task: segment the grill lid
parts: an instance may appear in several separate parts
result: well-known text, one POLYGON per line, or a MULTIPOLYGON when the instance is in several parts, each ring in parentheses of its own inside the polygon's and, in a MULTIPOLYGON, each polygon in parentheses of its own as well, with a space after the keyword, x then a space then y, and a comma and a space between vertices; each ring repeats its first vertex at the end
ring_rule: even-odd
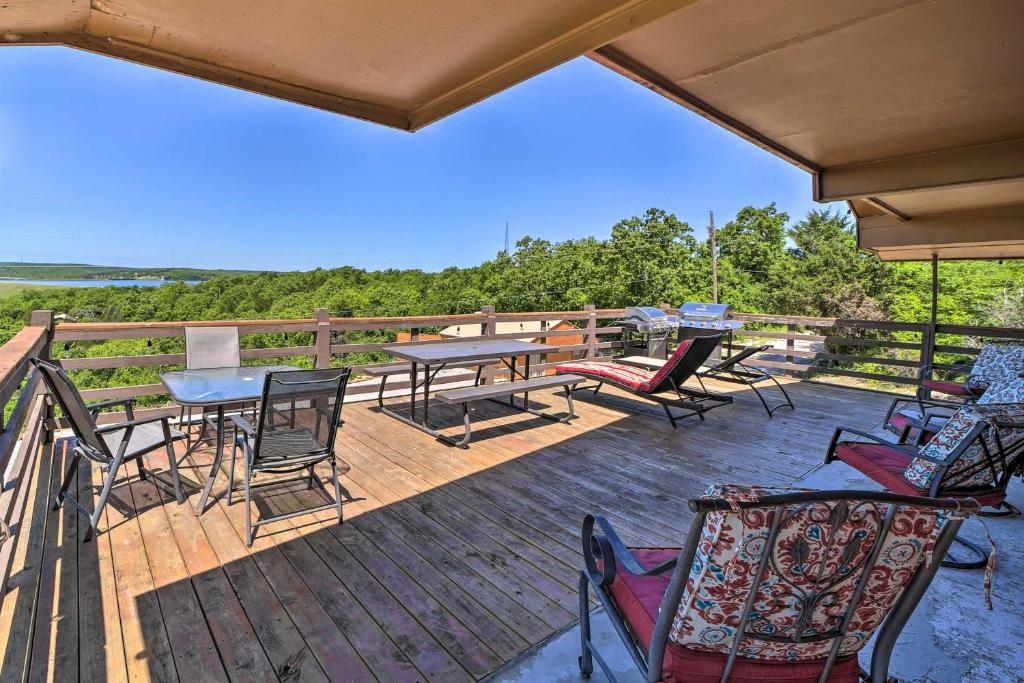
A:
POLYGON ((732 308, 726 304, 719 304, 692 302, 687 302, 681 306, 679 312, 681 318, 723 320, 730 317, 732 308))

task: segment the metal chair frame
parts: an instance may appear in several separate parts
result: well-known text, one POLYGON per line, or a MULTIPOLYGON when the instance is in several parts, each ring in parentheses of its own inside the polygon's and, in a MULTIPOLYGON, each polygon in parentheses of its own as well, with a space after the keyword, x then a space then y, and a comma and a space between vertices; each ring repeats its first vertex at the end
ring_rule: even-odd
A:
MULTIPOLYGON (((736 504, 720 499, 698 499, 688 502, 694 516, 685 543, 676 558, 649 569, 642 567, 618 536, 607 519, 599 515, 587 515, 583 523, 582 540, 585 568, 579 575, 579 604, 581 639, 580 671, 588 679, 596 662, 611 682, 617 679, 591 640, 589 589, 593 590, 637 668, 647 682, 661 681, 664 657, 673 620, 678 610, 701 537, 706 516, 712 511, 726 511, 736 504), (649 647, 645 650, 639 646, 617 608, 610 591, 618 570, 617 564, 634 576, 652 576, 671 572, 671 578, 662 598, 649 647)), ((862 567, 872 566, 898 509, 907 506, 925 507, 947 512, 947 519, 933 550, 933 557, 939 559, 944 556, 962 524, 964 514, 973 513, 977 508, 975 501, 897 495, 886 492, 850 491, 815 491, 761 497, 758 502, 738 502, 740 508, 774 509, 774 517, 758 569, 758 576, 762 576, 774 551, 788 507, 810 503, 834 504, 854 500, 889 507, 862 567)), ((923 562, 877 630, 868 679, 874 683, 887 682, 889 662, 895 643, 938 569, 940 562, 923 562)), ((807 642, 813 640, 832 640, 832 647, 819 680, 826 681, 838 655, 839 648, 866 587, 871 572, 863 570, 850 603, 838 630, 801 637, 799 641, 778 636, 769 638, 789 642, 807 642)), ((737 629, 743 635, 735 639, 720 680, 726 682, 737 657, 741 641, 745 639, 769 639, 767 635, 746 630, 754 609, 755 589, 745 602, 737 629)))
POLYGON ((695 376, 703 389, 707 391, 703 382, 704 377, 723 381, 742 384, 751 388, 763 406, 768 416, 772 417, 776 410, 787 407, 795 411, 795 406, 782 384, 771 374, 759 371, 744 364, 743 361, 757 354, 770 349, 771 345, 763 345, 755 347, 749 347, 702 372, 697 372, 695 376), (770 406, 756 384, 770 380, 782 394, 785 401, 774 406, 770 406))
POLYGON ((251 548, 257 527, 270 522, 292 518, 301 515, 336 508, 339 523, 344 522, 342 504, 343 498, 336 461, 335 442, 338 428, 342 425, 341 412, 348 380, 351 372, 350 368, 319 370, 296 370, 266 373, 259 413, 258 427, 254 428, 241 414, 230 417, 235 429, 229 475, 227 503, 232 504, 237 453, 241 449, 243 453, 243 485, 245 509, 246 543, 251 548), (324 397, 312 398, 315 417, 314 435, 319 438, 321 431, 321 420, 326 419, 328 432, 325 447, 313 451, 292 454, 290 463, 286 461, 261 462, 261 449, 266 432, 276 430, 275 420, 281 415, 287 416, 287 427, 294 428, 296 424, 296 402, 294 398, 289 401, 290 412, 277 409, 270 388, 275 384, 289 384, 289 376, 323 374, 324 379, 306 379, 292 382, 296 384, 336 384, 333 406, 320 403, 324 397), (315 471, 316 465, 326 461, 330 465, 335 497, 335 502, 252 521, 252 489, 303 479, 307 480, 307 491, 316 485, 328 496, 327 490, 315 471), (251 483, 257 473, 286 474, 305 471, 307 475, 289 480, 276 479, 259 484, 251 483))
MULTIPOLYGON (((89 528, 82 540, 87 543, 95 536, 98 523, 122 465, 135 460, 140 480, 146 480, 149 474, 154 483, 166 484, 160 480, 157 473, 144 467, 142 457, 163 445, 166 449, 172 480, 170 485, 179 505, 185 500, 178 472, 178 464, 173 445, 174 441, 186 439, 182 432, 172 433, 167 416, 135 419, 133 409, 134 399, 117 399, 85 404, 71 379, 61 367, 34 357, 31 361, 40 373, 51 395, 66 416, 76 437, 72 458, 51 508, 57 511, 66 500, 89 519, 89 528), (68 491, 82 456, 96 463, 105 473, 99 497, 91 511, 86 508, 68 491), (128 453, 132 434, 137 427, 160 422, 163 432, 164 442, 144 451, 128 453), (122 405, 128 421, 100 426, 96 425, 96 418, 103 409, 122 405), (112 453, 102 435, 124 429, 117 451, 112 453), (70 396, 64 396, 58 382, 63 384, 70 396), (68 404, 72 400, 77 400, 78 406, 68 404)), ((129 481, 132 475, 128 475, 123 481, 129 481)))

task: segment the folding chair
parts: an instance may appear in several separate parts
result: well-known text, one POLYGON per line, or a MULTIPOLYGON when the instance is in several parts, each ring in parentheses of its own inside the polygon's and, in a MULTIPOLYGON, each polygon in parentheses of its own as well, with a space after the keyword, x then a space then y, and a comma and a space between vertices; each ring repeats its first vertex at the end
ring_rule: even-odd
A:
POLYGON ((255 428, 241 415, 231 416, 236 429, 232 453, 228 499, 231 505, 234 482, 236 457, 239 450, 243 453, 243 476, 247 545, 252 546, 256 528, 266 523, 332 508, 337 508, 339 523, 343 521, 342 494, 336 462, 335 443, 350 368, 269 372, 265 379, 257 424, 255 428), (329 496, 314 468, 321 462, 327 462, 331 468, 335 500, 322 505, 265 518, 253 523, 251 511, 252 489, 258 486, 278 485, 288 480, 275 479, 261 484, 253 484, 252 479, 259 473, 283 473, 306 472, 301 478, 307 481, 307 490, 315 484, 329 496))
MULTIPOLYGON (((166 449, 171 473, 174 495, 180 505, 185 499, 181 487, 173 443, 186 438, 185 434, 169 426, 170 417, 155 417, 135 420, 132 406, 134 399, 117 399, 86 405, 74 384, 61 367, 34 357, 31 361, 40 373, 47 387, 68 420, 76 439, 72 459, 53 504, 53 510, 59 509, 64 501, 69 501, 83 514, 89 518, 89 529, 82 540, 90 541, 96 533, 97 525, 121 467, 125 463, 136 461, 140 479, 147 479, 147 472, 142 463, 142 456, 162 447, 166 449), (67 492, 82 456, 99 465, 104 472, 104 481, 93 511, 88 510, 67 492), (97 426, 96 417, 102 409, 119 405, 123 406, 128 420, 120 423, 97 426)), ((153 481, 162 483, 155 472, 149 471, 153 481)))

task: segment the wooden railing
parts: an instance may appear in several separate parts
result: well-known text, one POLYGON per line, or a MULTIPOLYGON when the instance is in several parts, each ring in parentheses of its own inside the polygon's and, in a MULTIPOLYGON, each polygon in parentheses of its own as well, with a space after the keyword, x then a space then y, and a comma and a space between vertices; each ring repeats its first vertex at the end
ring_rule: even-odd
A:
POLYGON ((46 311, 32 312, 30 323, 0 348, 0 471, 3 477, 3 487, 0 491, 0 534, 5 539, 0 548, 0 590, 5 592, 14 556, 15 543, 6 539, 17 534, 26 506, 30 488, 28 484, 45 445, 52 440, 52 432, 47 429, 47 418, 52 416, 52 409, 40 386, 40 379, 29 360, 34 357, 48 357, 53 328, 53 313, 46 311))
MULTIPOLYGON (((186 326, 232 325, 243 334, 301 334, 300 344, 252 348, 250 343, 242 351, 243 360, 294 359, 317 368, 346 363, 359 370, 367 366, 351 363, 351 354, 378 353, 396 341, 347 341, 338 338, 352 332, 408 332, 408 343, 440 343, 419 338, 429 330, 456 325, 478 329, 460 339, 530 338, 548 341, 575 336, 583 342, 561 345, 558 350, 589 359, 621 350, 621 328, 613 324, 625 311, 587 306, 584 310, 523 313, 498 313, 490 306, 475 314, 378 318, 332 318, 326 309, 318 309, 308 319, 180 322, 120 322, 53 324, 53 312, 34 311, 30 323, 0 349, 0 406, 6 406, 6 415, 0 413, 0 471, 5 473, 0 499, 0 520, 16 534, 26 505, 29 476, 56 428, 61 427, 29 361, 34 356, 49 358, 54 346, 122 339, 153 339, 183 337, 186 326), (499 322, 542 322, 541 331, 498 332, 499 322), (568 321, 574 327, 560 330, 546 329, 549 322, 568 321)), ((777 346, 751 363, 778 372, 814 379, 836 377, 912 385, 919 366, 976 355, 982 341, 1024 340, 1024 329, 944 325, 752 314, 738 314, 733 317, 748 324, 731 345, 733 351, 768 340, 777 346)), ((60 362, 69 372, 137 367, 181 366, 185 353, 153 353, 144 355, 64 358, 60 362)), ((82 392, 86 400, 164 395, 161 383, 88 389, 82 392)), ((0 587, 6 584, 15 543, 0 544, 0 587)), ((377 392, 377 382, 356 382, 350 385, 349 396, 369 398, 377 392)), ((176 412, 172 406, 162 406, 136 411, 138 417, 176 412)), ((530 370, 541 373, 557 365, 540 355, 530 370)), ((438 376, 435 385, 464 381, 464 376, 438 376)), ((486 381, 500 379, 508 372, 489 367, 486 381)), ((389 389, 408 389, 408 380, 389 385, 389 389)), ((121 419, 113 413, 102 419, 121 419)))

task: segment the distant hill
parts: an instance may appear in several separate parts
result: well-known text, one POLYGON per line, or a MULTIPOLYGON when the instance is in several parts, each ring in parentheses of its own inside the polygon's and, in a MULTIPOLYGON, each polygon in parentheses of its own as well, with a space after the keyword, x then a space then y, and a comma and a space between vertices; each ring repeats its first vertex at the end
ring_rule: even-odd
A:
POLYGON ((183 268, 145 268, 114 266, 101 266, 86 264, 0 262, 0 279, 65 280, 144 279, 189 280, 205 281, 220 276, 233 276, 251 274, 259 271, 183 268))

